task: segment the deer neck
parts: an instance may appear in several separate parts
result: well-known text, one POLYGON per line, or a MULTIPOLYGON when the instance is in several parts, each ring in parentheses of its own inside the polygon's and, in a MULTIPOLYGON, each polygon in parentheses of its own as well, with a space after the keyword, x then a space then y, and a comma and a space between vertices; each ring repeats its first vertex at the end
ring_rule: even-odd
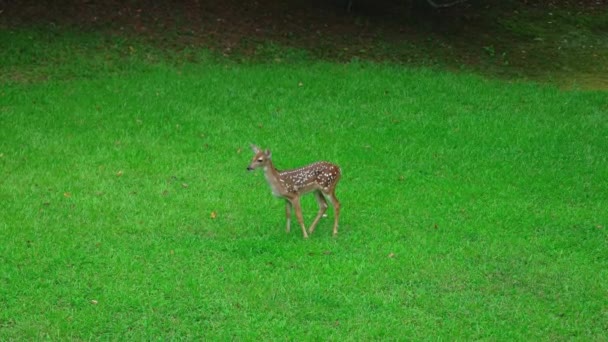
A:
POLYGON ((265 177, 268 183, 271 188, 273 195, 279 197, 283 196, 284 191, 284 187, 281 181, 279 173, 274 166, 270 160, 267 165, 263 167, 265 177))

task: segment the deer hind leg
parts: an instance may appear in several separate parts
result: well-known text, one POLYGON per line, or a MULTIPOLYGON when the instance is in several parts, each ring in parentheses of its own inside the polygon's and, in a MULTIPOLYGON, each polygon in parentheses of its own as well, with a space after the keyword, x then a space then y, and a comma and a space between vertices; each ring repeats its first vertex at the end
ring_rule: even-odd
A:
POLYGON ((303 234, 304 239, 305 238, 309 238, 304 224, 303 219, 302 211, 299 198, 297 197, 295 198, 290 200, 291 203, 295 209, 295 211, 296 217, 301 227, 303 234))
POLYGON ((334 191, 332 190, 328 195, 329 198, 332 205, 334 209, 334 220, 333 235, 337 237, 338 231, 338 226, 340 210, 340 203, 336 197, 334 191))
POLYGON ((290 231, 291 216, 292 209, 292 205, 290 201, 286 200, 286 232, 289 233, 290 231))
POLYGON ((322 191, 315 191, 314 194, 316 199, 319 206, 319 210, 317 215, 310 227, 308 231, 309 234, 312 234, 315 228, 323 214, 326 212, 328 205, 326 200, 324 196, 321 192, 322 191))

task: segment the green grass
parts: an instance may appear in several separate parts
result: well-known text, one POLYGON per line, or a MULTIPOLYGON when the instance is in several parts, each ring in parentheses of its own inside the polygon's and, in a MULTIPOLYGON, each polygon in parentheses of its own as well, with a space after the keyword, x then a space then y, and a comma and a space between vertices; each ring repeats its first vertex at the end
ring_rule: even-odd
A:
MULTIPOLYGON (((237 340, 604 340, 607 333, 608 226, 608 96, 605 92, 567 91, 526 83, 506 83, 470 75, 369 63, 334 64, 321 62, 242 64, 207 59, 198 64, 170 63, 108 49, 80 54, 74 44, 34 38, 40 49, 20 53, 33 59, 20 65, 17 56, 2 69, 27 75, 26 79, 3 77, 0 99, 0 340, 176 339, 237 340), (295 229, 286 236, 283 201, 273 198, 262 174, 244 171, 250 160, 249 142, 272 149, 274 164, 284 169, 323 159, 339 163, 344 174, 336 192, 343 205, 339 238, 331 238, 331 210, 308 241, 295 229), (45 56, 59 53, 64 46, 65 62, 59 70, 44 64, 45 56)), ((309 225, 316 211, 312 195, 304 198, 304 218, 309 225)))
POLYGON ((502 35, 511 37, 510 39, 498 38, 497 47, 489 45, 488 57, 498 60, 533 77, 536 73, 540 78, 551 79, 565 85, 573 84, 572 79, 577 78, 574 83, 578 82, 600 89, 606 89, 606 76, 608 72, 608 34, 608 12, 600 11, 587 13, 563 8, 554 8, 550 10, 543 9, 515 11, 509 15, 501 17, 497 20, 501 28, 498 32, 504 31, 502 35))

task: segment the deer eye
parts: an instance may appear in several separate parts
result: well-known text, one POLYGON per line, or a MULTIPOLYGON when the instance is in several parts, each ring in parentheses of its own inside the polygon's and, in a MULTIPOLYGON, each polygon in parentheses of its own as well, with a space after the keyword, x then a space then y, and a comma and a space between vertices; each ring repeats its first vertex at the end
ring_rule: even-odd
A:
POLYGON ((263 163, 263 158, 259 158, 261 159, 256 160, 261 163, 262 161, 263 163))

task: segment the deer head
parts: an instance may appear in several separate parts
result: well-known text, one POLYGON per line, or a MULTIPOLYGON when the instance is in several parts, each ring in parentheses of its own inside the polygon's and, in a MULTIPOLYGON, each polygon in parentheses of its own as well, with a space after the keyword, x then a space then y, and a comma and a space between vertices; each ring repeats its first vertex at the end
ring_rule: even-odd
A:
POLYGON ((249 171, 255 170, 256 168, 263 167, 267 166, 271 159, 271 154, 270 150, 266 149, 267 150, 263 151, 255 145, 251 145, 252 151, 254 152, 254 156, 247 169, 249 171))

